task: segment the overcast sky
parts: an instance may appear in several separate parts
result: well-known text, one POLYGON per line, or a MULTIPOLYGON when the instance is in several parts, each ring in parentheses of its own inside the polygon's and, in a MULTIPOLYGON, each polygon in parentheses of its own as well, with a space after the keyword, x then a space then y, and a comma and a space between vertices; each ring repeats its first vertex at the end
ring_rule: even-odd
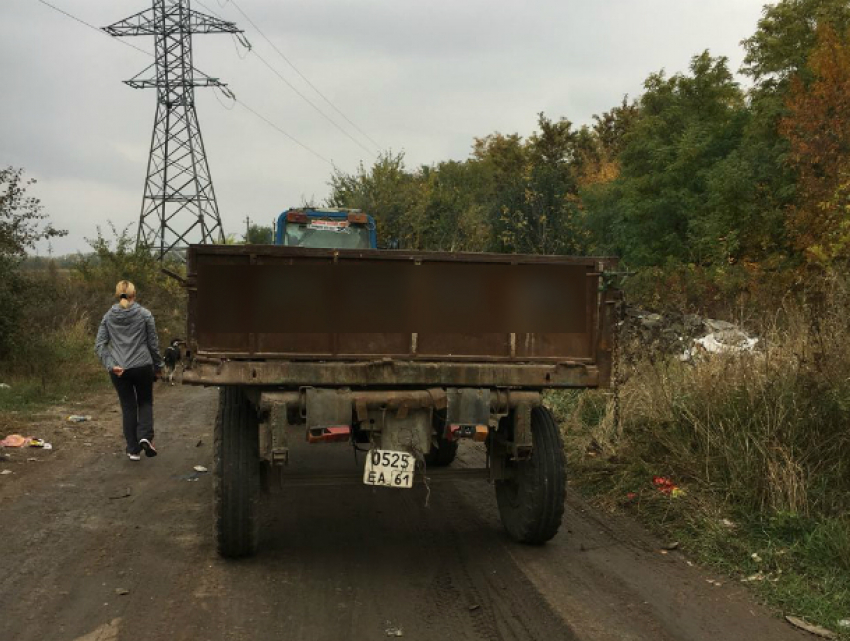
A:
MULTIPOLYGON (((473 137, 498 131, 526 135, 534 130, 537 112, 583 124, 619 102, 625 93, 637 97, 648 73, 662 69, 672 73, 686 70, 690 57, 705 49, 728 58, 735 71, 744 57, 739 42, 754 31, 764 0, 432 0, 423 3, 406 0, 238 0, 239 5, 290 60, 352 121, 385 149, 404 150, 409 167, 468 157, 473 137)), ((134 90, 121 83, 152 63, 149 57, 67 18, 35 0, 0 1, 0 164, 24 167, 39 182, 30 192, 41 198, 53 222, 70 233, 52 244, 56 255, 85 249, 98 225, 137 226, 155 105, 155 90, 134 90)), ((226 233, 242 233, 246 216, 266 225, 285 208, 327 197, 331 166, 299 147, 237 104, 235 108, 211 89, 197 89, 196 104, 226 233)), ((346 172, 374 159, 310 107, 255 57, 237 46, 230 35, 195 36, 195 67, 228 83, 239 99, 346 172)), ((258 53, 356 138, 363 139, 313 92, 225 0, 203 0, 206 6, 241 26, 258 53)), ((49 0, 53 4, 96 26, 105 26, 151 5, 143 0, 49 0)), ((125 39, 152 52, 152 37, 125 39)))

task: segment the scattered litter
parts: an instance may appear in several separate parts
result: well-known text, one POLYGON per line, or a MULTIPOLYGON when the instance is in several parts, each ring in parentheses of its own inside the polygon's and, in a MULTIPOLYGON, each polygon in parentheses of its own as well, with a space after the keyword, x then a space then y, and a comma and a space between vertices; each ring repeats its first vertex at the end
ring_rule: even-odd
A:
POLYGON ((664 549, 660 549, 659 552, 659 553, 663 555, 667 555, 668 553, 668 551, 664 549))
POLYGON ((758 338, 751 338, 743 332, 737 329, 727 329, 715 332, 698 339, 694 340, 694 345, 702 348, 705 352, 712 353, 735 353, 747 351, 752 351, 758 342, 758 338))
POLYGON ((46 450, 52 450, 52 444, 44 441, 44 439, 34 438, 30 438, 27 444, 29 447, 45 449, 46 450))
POLYGON ((115 593, 120 596, 127 595, 130 593, 129 589, 123 588, 115 588, 115 593))
POLYGON ((403 632, 402 628, 398 627, 390 627, 385 630, 386 636, 389 637, 403 637, 403 632))
POLYGON ((722 582, 712 579, 706 579, 706 582, 716 587, 720 587, 724 584, 722 582))
POLYGON ((737 527, 735 523, 730 520, 726 518, 724 518, 719 521, 719 523, 725 527, 730 529, 734 529, 737 527))
POLYGON ((193 469, 197 472, 201 473, 205 473, 209 471, 207 468, 201 465, 195 465, 193 469))
POLYGON ((684 495, 685 491, 677 486, 670 478, 657 476, 653 478, 653 482, 659 492, 674 498, 678 498, 684 495))
POLYGON ((850 619, 842 619, 837 621, 837 624, 839 628, 846 629, 850 629, 850 619))
POLYGON ((9 447, 21 447, 25 445, 30 439, 29 437, 25 437, 19 434, 10 434, 0 441, 0 446, 9 447))
POLYGON ((0 471, 0 475, 6 475, 13 474, 12 470, 7 469, 3 469, 5 470, 0 471))
POLYGON ((481 606, 477 604, 476 604, 469 606, 469 611, 472 612, 477 610, 480 609, 481 606))
POLYGON ((836 639, 836 634, 830 630, 817 625, 811 624, 800 618, 792 616, 786 616, 785 618, 791 625, 817 636, 828 639, 836 639))
POLYGON ((757 563, 761 563, 763 559, 760 557, 758 553, 755 552, 751 554, 751 558, 757 563))
POLYGON ((181 480, 190 481, 198 481, 199 477, 197 472, 195 472, 191 474, 182 475, 178 477, 181 480))
POLYGON ((108 496, 109 499, 119 499, 126 498, 131 496, 131 488, 128 487, 120 490, 108 496))
POLYGON ((760 582, 765 580, 765 575, 760 571, 740 580, 743 582, 760 582))
POLYGON ((0 383, 0 389, 11 389, 11 386, 7 384, 3 383, 0 383))
POLYGON ((39 460, 40 459, 33 457, 29 457, 31 458, 27 458, 27 462, 38 462, 39 460))
POLYGON ((67 421, 73 423, 78 423, 90 421, 92 420, 92 416, 88 415, 71 415, 67 417, 67 421))
POLYGON ((628 492, 626 496, 627 501, 632 501, 636 499, 638 495, 634 492, 628 492))
POLYGON ((670 550, 670 551, 678 549, 678 548, 680 544, 678 541, 675 541, 670 543, 665 546, 664 547, 665 550, 670 550))

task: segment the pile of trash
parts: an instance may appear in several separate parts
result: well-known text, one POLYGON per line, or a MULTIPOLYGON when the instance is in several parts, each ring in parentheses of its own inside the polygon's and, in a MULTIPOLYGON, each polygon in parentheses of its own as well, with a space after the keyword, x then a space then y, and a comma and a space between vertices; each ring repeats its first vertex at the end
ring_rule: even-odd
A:
POLYGON ((694 314, 650 313, 630 306, 626 310, 620 333, 626 343, 637 342, 641 347, 641 351, 650 350, 659 353, 676 355, 683 361, 690 361, 702 355, 752 352, 760 340, 750 335, 734 324, 726 321, 702 317, 694 314))

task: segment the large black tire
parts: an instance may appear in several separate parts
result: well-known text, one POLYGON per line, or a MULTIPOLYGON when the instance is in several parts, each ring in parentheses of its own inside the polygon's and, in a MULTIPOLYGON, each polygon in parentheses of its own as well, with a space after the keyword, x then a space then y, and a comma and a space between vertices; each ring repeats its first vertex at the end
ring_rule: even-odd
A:
POLYGON ((432 443, 430 451, 424 455, 426 466, 435 467, 445 467, 450 465, 454 461, 457 454, 459 442, 455 441, 448 441, 443 436, 446 425, 445 413, 435 411, 433 415, 433 429, 439 435, 435 443, 432 443))
POLYGON ((249 556, 256 552, 258 540, 258 505, 260 485, 259 434, 257 413, 239 387, 227 386, 221 388, 214 434, 214 516, 216 545, 220 555, 230 558, 249 556))
POLYGON ((513 472, 513 477, 495 482, 496 495, 502 523, 511 537, 520 542, 531 544, 542 544, 554 537, 561 525, 564 509, 566 486, 566 467, 563 442, 558 426, 551 412, 545 407, 534 407, 531 414, 531 423, 533 447, 531 458, 521 461, 507 461, 507 468, 513 472))

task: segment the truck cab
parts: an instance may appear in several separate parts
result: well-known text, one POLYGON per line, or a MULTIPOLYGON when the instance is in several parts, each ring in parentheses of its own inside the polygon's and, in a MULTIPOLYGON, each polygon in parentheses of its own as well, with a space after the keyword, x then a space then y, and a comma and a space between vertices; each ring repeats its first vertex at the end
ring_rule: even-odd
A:
POLYGON ((320 249, 377 249, 376 223, 373 217, 355 209, 327 208, 314 208, 304 207, 285 211, 279 214, 274 245, 320 249))

